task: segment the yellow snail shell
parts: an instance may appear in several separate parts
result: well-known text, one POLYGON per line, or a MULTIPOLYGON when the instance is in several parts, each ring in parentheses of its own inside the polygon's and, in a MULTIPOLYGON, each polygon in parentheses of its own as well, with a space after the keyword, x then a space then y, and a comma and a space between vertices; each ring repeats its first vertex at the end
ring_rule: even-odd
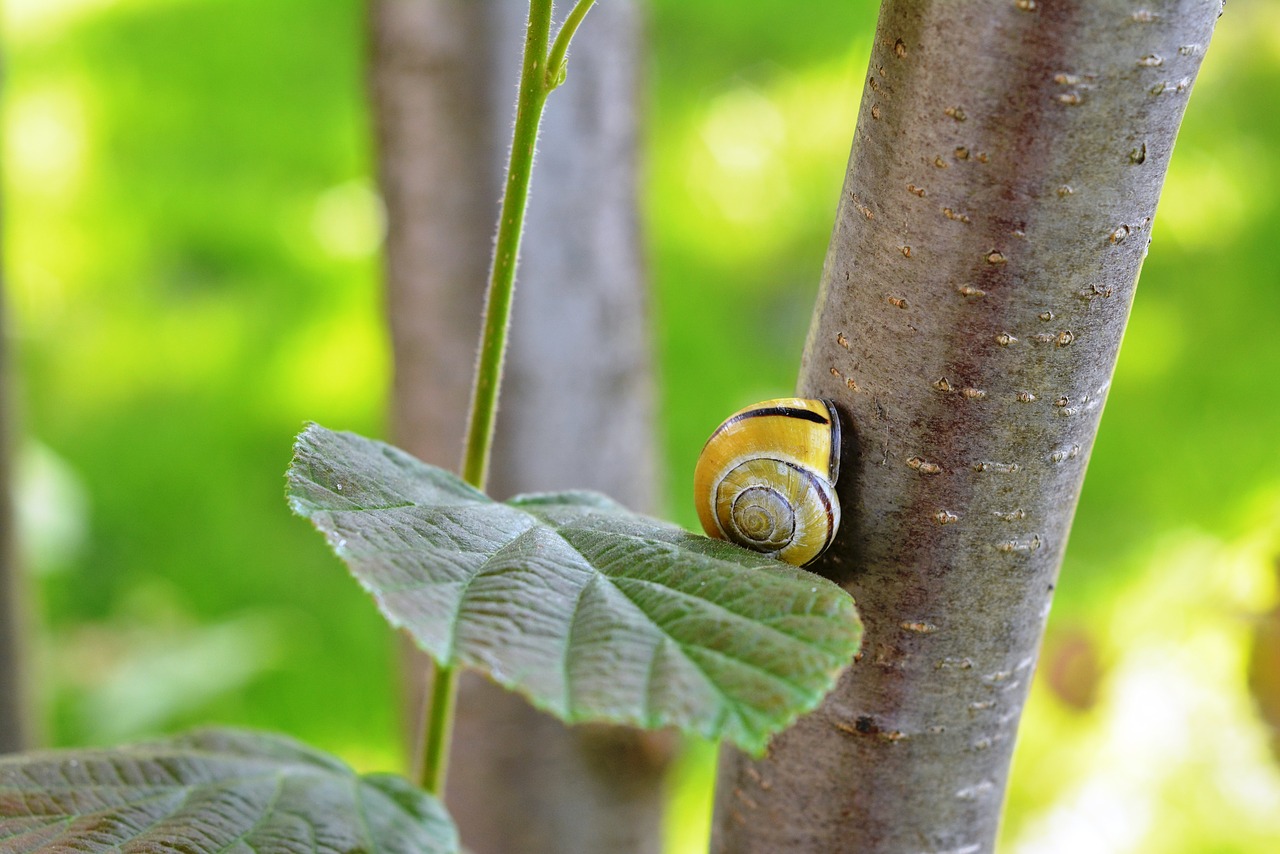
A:
POLYGON ((707 536, 729 540, 756 551, 769 553, 800 567, 816 559, 833 540, 840 522, 840 510, 834 487, 839 472, 840 422, 833 402, 823 399, 783 398, 760 402, 734 413, 714 431, 701 452, 694 474, 697 511, 707 536))

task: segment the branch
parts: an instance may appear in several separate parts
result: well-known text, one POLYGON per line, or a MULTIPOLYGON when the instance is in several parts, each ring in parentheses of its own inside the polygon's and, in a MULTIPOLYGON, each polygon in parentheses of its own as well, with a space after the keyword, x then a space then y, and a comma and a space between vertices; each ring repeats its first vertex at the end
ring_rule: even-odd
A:
POLYGON ((1177 129, 1221 5, 1217 0, 1156 0, 1140 7, 1112 1, 1087 4, 886 0, 882 10, 847 176, 799 383, 802 395, 835 398, 848 423, 840 492, 845 514, 841 535, 818 569, 843 583, 856 598, 866 626, 864 650, 821 709, 775 740, 763 762, 724 753, 712 846, 716 852, 820 851, 981 852, 993 849, 1014 740, 1073 514, 1110 381, 1177 129))
POLYGON ((566 62, 568 47, 579 26, 597 0, 578 0, 555 37, 548 56, 545 81, 548 90, 554 89, 563 84, 566 78, 566 62))

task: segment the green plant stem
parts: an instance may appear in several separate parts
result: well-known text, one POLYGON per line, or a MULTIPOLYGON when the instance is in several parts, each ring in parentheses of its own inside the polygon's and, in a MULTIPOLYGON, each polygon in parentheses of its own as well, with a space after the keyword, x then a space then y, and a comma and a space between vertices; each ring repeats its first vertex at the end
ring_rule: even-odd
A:
POLYGON ((548 91, 559 86, 565 79, 565 65, 568 46, 582 21, 596 0, 578 0, 563 24, 551 48, 546 66, 546 82, 548 91))
MULTIPOLYGON (((526 209, 537 134, 548 94, 563 81, 567 49, 576 30, 595 0, 577 0, 549 52, 553 0, 531 0, 517 104, 517 112, 486 300, 484 320, 462 463, 462 478, 483 492, 487 483, 501 373, 506 348, 517 261, 526 209)), ((425 711, 418 778, 423 789, 443 798, 455 705, 457 673, 452 667, 436 666, 425 711)))
POLYGON ((431 679, 429 700, 425 710, 424 737, 421 765, 418 774, 419 784, 423 789, 443 799, 458 679, 457 669, 437 665, 431 679))
POLYGON ((552 8, 551 0, 531 0, 513 137, 486 302, 483 330, 476 370, 461 475, 470 484, 484 491, 487 480, 491 452, 498 391, 507 339, 516 268, 530 181, 537 132, 549 90, 545 74, 552 8))

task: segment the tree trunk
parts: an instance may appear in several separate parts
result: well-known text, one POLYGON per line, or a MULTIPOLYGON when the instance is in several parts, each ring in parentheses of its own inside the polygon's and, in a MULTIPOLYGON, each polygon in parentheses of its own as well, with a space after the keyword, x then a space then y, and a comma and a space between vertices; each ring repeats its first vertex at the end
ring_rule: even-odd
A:
POLYGON ((29 695, 25 679, 25 627, 27 623, 22 594, 22 577, 18 560, 16 536, 16 521, 12 499, 13 408, 10 400, 7 326, 3 299, 0 299, 0 754, 19 751, 30 747, 29 695))
MULTIPOLYGON (((600 489, 635 509, 651 510, 656 492, 652 402, 636 207, 636 168, 639 18, 631 0, 611 0, 590 12, 570 54, 568 82, 551 95, 544 120, 522 254, 490 486, 493 495, 574 487, 600 489)), ((510 133, 526 6, 521 0, 377 0, 373 4, 373 85, 378 111, 383 190, 388 210, 388 297, 396 364, 393 433, 400 444, 427 461, 453 468, 460 454, 505 151, 510 133)), ((465 678, 460 697, 447 799, 469 849, 475 852, 655 852, 660 850, 661 778, 670 754, 670 738, 609 727, 565 727, 481 678, 465 678)))
POLYGON ((722 755, 712 846, 715 852, 985 852, 994 846, 1014 739, 1084 472, 1111 377, 1178 126, 1221 6, 1218 0, 1071 3, 886 0, 881 12, 848 171, 799 382, 801 394, 834 398, 847 424, 841 480, 844 527, 819 569, 854 594, 866 625, 864 648, 820 709, 774 740, 761 762, 727 750, 722 755))

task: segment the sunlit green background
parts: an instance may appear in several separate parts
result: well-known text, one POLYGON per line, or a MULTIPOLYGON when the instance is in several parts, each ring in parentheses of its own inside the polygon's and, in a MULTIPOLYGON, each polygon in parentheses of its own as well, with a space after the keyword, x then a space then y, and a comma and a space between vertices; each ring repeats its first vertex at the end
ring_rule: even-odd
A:
MULTIPOLYGON (((213 720, 290 731, 366 767, 395 768, 399 754, 390 641, 380 618, 307 526, 289 515, 281 493, 292 433, 307 419, 379 434, 389 369, 378 282, 380 225, 362 83, 363 9, 356 0, 5 0, 4 244, 21 422, 20 499, 39 614, 37 673, 50 743, 104 743, 213 720)), ((1165 191, 1134 314, 1090 469, 1017 757, 1003 851, 1024 852, 1259 852, 1280 850, 1280 770, 1247 678, 1253 638, 1277 604, 1280 503, 1280 18, 1272 0, 1231 0, 1196 88, 1165 191)), ((653 0, 646 194, 670 513, 688 525, 692 462, 710 426, 746 401, 790 392, 845 165, 875 14, 871 1, 653 0)), ((704 847, 711 748, 694 744, 674 776, 670 850, 691 853, 704 847)))

